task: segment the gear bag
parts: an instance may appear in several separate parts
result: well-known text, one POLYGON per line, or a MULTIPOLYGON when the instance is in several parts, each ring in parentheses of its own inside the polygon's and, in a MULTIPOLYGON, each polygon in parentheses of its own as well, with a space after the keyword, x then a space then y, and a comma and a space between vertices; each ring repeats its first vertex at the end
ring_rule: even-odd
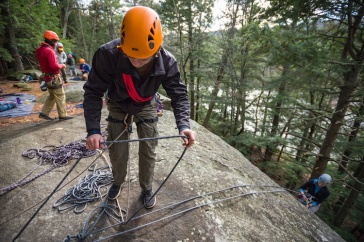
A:
POLYGON ((40 76, 39 81, 40 84, 44 80, 48 89, 55 89, 60 88, 63 86, 64 82, 60 74, 50 74, 44 73, 40 76))

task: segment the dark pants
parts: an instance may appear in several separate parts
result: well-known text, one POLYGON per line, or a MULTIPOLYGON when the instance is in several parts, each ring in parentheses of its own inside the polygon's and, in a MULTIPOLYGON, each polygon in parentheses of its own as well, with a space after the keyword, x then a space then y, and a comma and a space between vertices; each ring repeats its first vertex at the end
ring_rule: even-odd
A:
POLYGON ((66 84, 67 82, 67 80, 66 71, 64 67, 62 70, 61 68, 61 74, 63 79, 66 84))
MULTIPOLYGON (((142 189, 147 190, 152 188, 156 158, 155 148, 156 148, 158 142, 156 139, 151 141, 145 141, 139 142, 139 182, 142 189)), ((112 170, 114 179, 114 184, 121 185, 125 180, 127 173, 127 167, 129 156, 129 149, 130 143, 124 142, 126 143, 113 143, 109 149, 109 155, 112 166, 112 170)), ((157 122, 144 122, 137 125, 137 133, 139 138, 147 138, 158 137, 157 122)), ((152 99, 151 104, 147 105, 135 116, 133 116, 133 121, 137 123, 143 119, 154 119, 156 116, 156 104, 154 99, 152 99)), ((118 122, 108 122, 108 134, 107 141, 114 141, 125 129, 126 124, 118 122)), ((109 115, 116 120, 124 120, 126 114, 121 111, 118 105, 110 103, 108 105, 109 115)), ((130 134, 126 131, 118 140, 125 140, 130 138, 130 134)))

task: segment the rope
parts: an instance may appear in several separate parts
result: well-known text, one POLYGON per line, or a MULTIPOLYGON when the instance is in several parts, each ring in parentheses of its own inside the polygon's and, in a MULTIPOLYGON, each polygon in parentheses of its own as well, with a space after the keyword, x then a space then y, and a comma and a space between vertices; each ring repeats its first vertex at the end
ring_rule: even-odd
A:
MULTIPOLYGON (((149 200, 153 199, 159 191, 167 181, 175 169, 182 159, 187 149, 185 147, 180 157, 168 175, 164 180, 157 190, 154 192, 149 200)), ((156 137, 152 138, 146 138, 134 140, 127 140, 125 141, 133 142, 138 140, 139 141, 144 140, 142 141, 148 140, 152 140, 164 138, 169 138, 182 137, 179 135, 177 136, 156 137)), ((83 230, 82 235, 79 235, 75 237, 71 237, 69 236, 63 241, 72 241, 72 238, 86 238, 87 236, 87 232, 86 234, 85 230, 86 225, 83 230)), ((144 207, 144 205, 143 205, 126 221, 121 224, 126 224, 134 218, 144 207)), ((130 129, 128 129, 128 125, 126 124, 125 130, 113 141, 111 141, 107 142, 112 144, 111 145, 118 142, 119 140, 117 140, 126 130, 130 131, 130 129)), ((102 210, 99 214, 98 218, 97 218, 92 227, 93 228, 96 224, 96 223, 105 211, 106 210, 102 210)), ((129 203, 129 193, 128 196, 128 202, 126 203, 129 203)), ((128 213, 128 209, 127 208, 126 214, 128 213)), ((129 187, 128 191, 131 188, 129 187)), ((120 141, 124 141, 125 140, 121 140, 120 141)))
MULTIPOLYGON (((43 154, 48 154, 45 152, 43 153, 39 152, 44 150, 37 151, 36 149, 30 149, 29 152, 22 153, 29 158, 33 158, 37 155, 41 157, 41 159, 48 160, 52 161, 54 166, 59 165, 57 166, 68 164, 67 155, 62 155, 58 156, 51 153, 53 155, 40 155, 43 154), (60 163, 56 162, 60 160, 60 163)), ((17 239, 30 223, 36 215, 45 204, 50 198, 58 189, 65 179, 71 172, 82 158, 83 157, 88 157, 87 153, 89 152, 94 153, 98 151, 91 151, 87 150, 85 144, 83 146, 84 150, 82 151, 82 155, 79 155, 78 159, 75 164, 62 180, 48 197, 44 201, 42 205, 40 206, 34 214, 24 226, 21 231, 17 234, 13 241, 17 239)), ((130 142, 144 140, 148 140, 159 139, 161 138, 143 138, 145 139, 133 140, 127 140, 130 142)), ((61 150, 62 146, 60 147, 56 147, 50 151, 56 151, 61 150)), ((126 124, 126 129, 115 139, 117 139, 125 132, 128 127, 126 124)), ((152 195, 151 200, 157 193, 161 187, 152 195)), ((136 215, 141 209, 140 208, 132 217, 136 215)), ((120 215, 121 213, 121 209, 119 205, 120 215)), ((168 178, 161 184, 163 185, 168 178)), ((114 143, 108 142, 111 143, 109 147, 114 143)), ((80 209, 83 211, 85 208, 80 209)), ((186 147, 183 153, 185 153, 186 147)), ((23 184, 17 184, 19 186, 23 184)), ((81 211, 76 209, 75 211, 81 211)), ((182 137, 180 136, 174 136, 177 137, 182 137)), ((46 146, 49 147, 54 147, 52 146, 46 146)), ((173 171, 175 167, 171 170, 173 171)), ((100 195, 102 193, 99 191, 100 195)), ((178 161, 177 165, 180 162, 178 161)), ((69 154, 71 153, 66 153, 69 154)), ((182 158, 183 154, 181 157, 182 158)))
MULTIPOLYGON (((34 218, 38 213, 41 209, 47 202, 57 190, 63 182, 68 176, 76 166, 82 158, 83 156, 84 158, 84 154, 81 154, 78 159, 73 166, 56 187, 42 204, 28 221, 21 230, 15 237, 13 240, 13 242, 15 242, 15 241, 22 233, 34 218)), ((87 151, 83 152, 86 153, 86 152, 87 151)))
POLYGON ((26 59, 30 65, 31 65, 32 69, 37 69, 33 67, 35 66, 32 65, 32 61, 33 63, 34 64, 39 67, 39 64, 33 61, 26 57, 25 55, 21 55, 21 57, 26 59))
MULTIPOLYGON (((248 187, 263 187, 282 188, 278 186, 268 185, 252 185, 246 184, 248 185, 240 185, 234 186, 211 192, 195 196, 178 202, 173 204, 168 205, 159 209, 149 212, 133 218, 132 220, 138 219, 167 209, 174 207, 178 207, 183 204, 197 199, 206 197, 219 193, 224 192, 228 190, 232 190, 237 188, 248 187)), ((110 226, 109 226, 99 230, 91 232, 89 235, 98 233, 103 231, 104 230, 117 226, 121 225, 119 224, 115 224, 110 226)), ((208 205, 210 204, 205 204, 208 205)))
POLYGON ((164 136, 148 138, 144 138, 129 140, 116 140, 116 139, 113 141, 106 141, 102 142, 105 144, 112 143, 123 143, 128 142, 128 143, 132 142, 143 141, 147 141, 163 139, 174 138, 188 138, 187 136, 181 135, 173 135, 171 136, 164 136))
POLYGON ((171 218, 176 216, 196 209, 199 208, 217 203, 226 201, 241 197, 250 195, 268 193, 281 192, 285 192, 285 190, 275 190, 271 191, 258 191, 240 194, 241 195, 234 196, 206 203, 189 208, 173 214, 169 216, 163 217, 161 218, 145 224, 135 227, 131 229, 114 234, 101 239, 95 240, 97 242, 107 240, 114 237, 133 231, 137 230, 161 221, 167 219, 171 218))
POLYGON ((112 183, 113 177, 111 172, 102 168, 98 169, 94 169, 93 173, 86 176, 82 179, 74 186, 66 191, 63 197, 59 199, 53 204, 53 208, 58 208, 58 211, 61 212, 71 208, 73 208, 73 210, 76 214, 81 213, 85 210, 89 203, 91 203, 97 200, 101 199, 107 195, 107 191, 106 186, 112 183))
MULTIPOLYGON (((57 192, 69 184, 82 174, 87 170, 94 165, 95 161, 101 156, 103 156, 107 162, 108 163, 109 163, 107 159, 105 158, 104 154, 103 154, 105 150, 101 150, 101 151, 97 157, 92 161, 90 165, 77 175, 57 190, 57 192)), ((36 203, 30 207, 17 214, 11 218, 1 223, 0 226, 7 223, 23 214, 41 203, 44 201, 45 201, 46 198, 44 198, 36 203)))
POLYGON ((91 214, 99 208, 96 208, 92 211, 85 222, 81 233, 75 236, 69 236, 63 241, 68 242, 73 241, 72 239, 79 241, 78 238, 84 238, 84 239, 93 234, 99 233, 106 230, 116 226, 125 225, 128 221, 138 219, 142 217, 150 215, 172 207, 177 207, 185 203, 195 200, 199 198, 204 198, 212 195, 230 190, 236 189, 244 187, 264 187, 281 188, 281 190, 263 191, 255 191, 243 193, 237 195, 211 201, 198 205, 183 210, 161 218, 155 220, 145 224, 111 235, 107 237, 99 239, 95 241, 102 241, 142 228, 153 224, 179 215, 199 208, 217 203, 219 203, 238 198, 249 195, 258 194, 278 192, 286 192, 285 189, 278 186, 264 185, 239 185, 204 194, 193 197, 187 199, 150 212, 139 216, 131 218, 125 222, 118 222, 110 226, 95 231, 91 231, 95 226, 101 215, 100 213, 94 224, 88 230, 92 232, 87 233, 87 228, 92 217, 91 214))
MULTIPOLYGON (((184 148, 183 152, 178 160, 168 175, 164 180, 162 183, 147 202, 147 203, 154 198, 159 191, 167 181, 175 169, 182 159, 187 149, 188 148, 184 148)), ((144 206, 141 206, 127 221, 122 224, 126 224, 144 208, 144 206)))
POLYGON ((0 189, 1 193, 0 196, 1 196, 14 189, 29 183, 44 175, 54 169, 58 167, 64 166, 68 164, 70 160, 74 159, 78 159, 81 157, 90 157, 96 154, 97 151, 87 150, 85 144, 78 141, 74 141, 66 145, 57 146, 51 145, 45 146, 40 149, 32 148, 22 153, 22 157, 23 156, 33 160, 36 156, 40 158, 40 162, 32 171, 22 178, 10 185, 6 187, 0 189), (50 163, 53 165, 41 173, 27 180, 23 180, 34 172, 42 163, 50 163))

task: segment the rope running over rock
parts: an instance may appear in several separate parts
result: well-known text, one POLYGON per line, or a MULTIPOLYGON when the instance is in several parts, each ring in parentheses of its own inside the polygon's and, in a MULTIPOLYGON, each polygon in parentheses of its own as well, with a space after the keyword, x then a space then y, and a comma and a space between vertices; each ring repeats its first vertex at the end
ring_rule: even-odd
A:
MULTIPOLYGON (((162 211, 167 210, 171 208, 178 207, 183 204, 193 201, 198 204, 190 207, 184 208, 181 211, 173 212, 169 215, 168 214, 165 216, 149 222, 145 224, 139 224, 135 227, 127 228, 121 231, 103 238, 99 238, 93 241, 101 242, 100 241, 108 240, 114 237, 122 235, 145 227, 159 222, 191 211, 196 209, 215 204, 220 203, 239 198, 246 196, 258 194, 271 193, 286 192, 287 189, 274 185, 259 185, 245 184, 243 185, 239 185, 195 196, 161 208, 139 216, 131 218, 131 220, 139 219, 145 216, 149 216, 152 214, 157 214, 162 211), (263 190, 246 191, 240 190, 244 187, 255 187, 260 188, 263 190), (211 195, 217 195, 221 194, 222 198, 220 197, 212 198, 211 195), (236 193, 232 195, 228 195, 228 191, 235 191, 236 193), (203 199, 205 201, 195 202, 199 199, 203 199), (264 190, 264 188, 269 188, 268 190, 264 190), (273 190, 272 188, 278 188, 273 190)), ((125 225, 125 222, 118 222, 109 226, 105 227, 101 229, 95 229, 95 224, 90 224, 91 219, 96 223, 99 219, 94 219, 92 214, 96 212, 98 208, 95 208, 90 214, 86 220, 82 229, 81 233, 74 236, 68 235, 64 240, 64 242, 80 241, 84 241, 88 237, 99 233, 116 226, 120 226, 125 225)), ((104 203, 99 209, 104 207, 106 205, 104 203)))

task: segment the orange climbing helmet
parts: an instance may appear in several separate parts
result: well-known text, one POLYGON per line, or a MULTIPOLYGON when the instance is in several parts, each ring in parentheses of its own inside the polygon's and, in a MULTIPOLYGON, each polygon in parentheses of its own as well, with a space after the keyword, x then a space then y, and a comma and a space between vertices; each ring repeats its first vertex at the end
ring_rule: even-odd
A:
POLYGON ((44 32, 44 38, 50 40, 54 40, 58 41, 59 39, 58 35, 54 32, 49 30, 48 30, 44 32))
POLYGON ((159 16, 154 10, 148 7, 140 6, 136 6, 127 11, 122 22, 120 30, 121 40, 120 47, 123 52, 128 56, 132 58, 142 59, 151 57, 157 52, 162 44, 163 38, 162 28, 159 16))
POLYGON ((80 58, 79 61, 79 63, 83 64, 85 61, 83 58, 80 58))

